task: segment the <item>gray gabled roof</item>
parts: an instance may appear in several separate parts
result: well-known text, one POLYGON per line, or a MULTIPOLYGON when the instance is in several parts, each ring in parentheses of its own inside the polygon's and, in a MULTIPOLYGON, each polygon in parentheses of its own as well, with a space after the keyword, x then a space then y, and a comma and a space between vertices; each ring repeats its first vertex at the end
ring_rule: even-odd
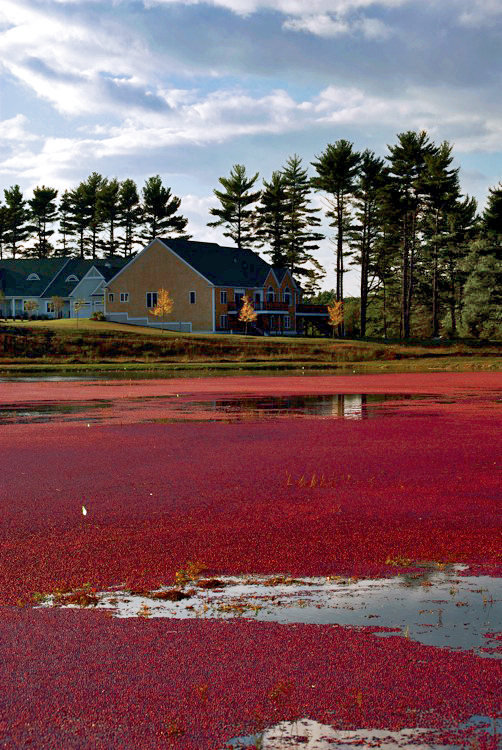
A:
POLYGON ((244 287, 258 287, 263 285, 271 266, 253 251, 241 248, 221 246, 216 243, 201 242, 179 239, 169 239, 163 240, 159 239, 215 286, 244 287))
POLYGON ((69 259, 61 257, 49 259, 6 259, 0 260, 0 288, 6 296, 29 296, 38 297, 42 295, 52 280, 61 270, 69 259), (37 274, 38 279, 28 281, 29 274, 37 274))
POLYGON ((7 297, 19 296, 26 297, 40 297, 49 298, 55 296, 67 298, 73 289, 82 279, 92 266, 95 266, 107 281, 115 275, 131 258, 114 257, 107 259, 84 259, 72 257, 59 257, 46 259, 26 258, 16 259, 0 259, 0 288, 7 297), (28 281, 29 274, 36 274, 39 278, 28 281))

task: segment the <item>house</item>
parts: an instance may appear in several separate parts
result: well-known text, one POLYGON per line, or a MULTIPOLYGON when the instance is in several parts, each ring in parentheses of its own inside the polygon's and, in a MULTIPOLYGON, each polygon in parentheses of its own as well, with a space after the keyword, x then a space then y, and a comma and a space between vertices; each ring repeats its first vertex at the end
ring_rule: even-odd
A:
POLYGON ((244 330, 244 326, 238 319, 243 297, 247 296, 252 300, 257 317, 255 332, 291 334, 297 331, 296 309, 301 292, 288 269, 278 269, 271 266, 255 253, 247 249, 221 246, 215 243, 198 242, 181 239, 162 240, 157 237, 116 274, 107 284, 105 300, 105 316, 110 321, 139 325, 160 327, 187 332, 238 332, 244 330), (153 315, 160 288, 168 291, 174 303, 171 313, 162 321, 153 315))
POLYGON ((54 317, 75 317, 75 299, 83 302, 83 312, 79 314, 83 317, 99 309, 103 312, 103 285, 122 267, 129 261, 123 258, 117 258, 94 261, 77 258, 60 257, 44 259, 0 259, 0 289, 2 296, 0 303, 0 310, 4 317, 19 317, 27 314, 31 317, 45 316, 54 317), (55 297, 61 301, 61 308, 55 308, 55 297), (82 285, 83 279, 90 276, 89 281, 82 285))

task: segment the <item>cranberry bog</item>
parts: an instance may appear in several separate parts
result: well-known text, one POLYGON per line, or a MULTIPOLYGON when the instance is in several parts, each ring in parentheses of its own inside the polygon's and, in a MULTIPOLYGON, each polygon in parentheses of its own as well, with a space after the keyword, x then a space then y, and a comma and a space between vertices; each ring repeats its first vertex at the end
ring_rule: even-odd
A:
POLYGON ((1 477, 0 532, 0 748, 176 748, 218 750, 229 748, 351 747, 496 748, 501 747, 502 641, 500 612, 502 559, 501 478, 502 377, 497 373, 412 374, 148 381, 0 382, 1 477))

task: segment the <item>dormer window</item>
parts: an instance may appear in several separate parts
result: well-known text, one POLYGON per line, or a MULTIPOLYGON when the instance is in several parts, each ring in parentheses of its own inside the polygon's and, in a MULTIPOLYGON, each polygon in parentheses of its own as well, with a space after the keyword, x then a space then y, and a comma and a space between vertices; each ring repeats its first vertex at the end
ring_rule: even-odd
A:
POLYGON ((65 280, 66 283, 73 282, 77 282, 79 281, 78 277, 74 274, 70 274, 65 280))
POLYGON ((40 281, 40 278, 38 274, 34 272, 29 274, 26 280, 29 281, 40 281))
POLYGON ((291 292, 289 288, 290 287, 286 287, 283 292, 283 301, 288 307, 291 303, 291 292))
POLYGON ((267 291, 267 302, 272 303, 275 301, 275 292, 273 287, 271 286, 270 285, 267 291))

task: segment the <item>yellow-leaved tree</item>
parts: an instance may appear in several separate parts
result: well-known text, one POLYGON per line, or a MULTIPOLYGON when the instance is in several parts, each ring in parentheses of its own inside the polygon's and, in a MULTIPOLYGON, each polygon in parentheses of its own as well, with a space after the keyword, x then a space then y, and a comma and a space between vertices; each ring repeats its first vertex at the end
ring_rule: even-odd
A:
POLYGON ((250 298, 244 295, 242 302, 242 306, 238 316, 239 321, 246 323, 246 334, 248 331, 248 327, 250 322, 255 322, 258 316, 254 309, 253 304, 250 298))
POLYGON ((340 329, 344 319, 343 300, 333 300, 327 307, 329 318, 329 323, 333 328, 333 335, 336 327, 340 336, 340 329))
POLYGON ((154 316, 158 318, 163 322, 166 317, 173 310, 174 303, 168 291, 164 289, 159 289, 157 295, 157 302, 156 306, 149 310, 149 314, 154 316))

